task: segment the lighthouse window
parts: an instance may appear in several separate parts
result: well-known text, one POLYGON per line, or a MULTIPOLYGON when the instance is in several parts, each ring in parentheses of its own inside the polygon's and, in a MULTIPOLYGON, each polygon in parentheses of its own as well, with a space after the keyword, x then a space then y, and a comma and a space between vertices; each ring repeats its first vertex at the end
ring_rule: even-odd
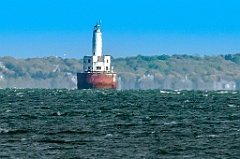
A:
POLYGON ((108 64, 108 59, 107 62, 108 64))
POLYGON ((96 67, 97 70, 101 70, 101 67, 99 66, 96 67))
POLYGON ((90 59, 89 58, 88 63, 90 63, 90 59))
POLYGON ((106 66, 106 70, 108 70, 108 66, 106 66))

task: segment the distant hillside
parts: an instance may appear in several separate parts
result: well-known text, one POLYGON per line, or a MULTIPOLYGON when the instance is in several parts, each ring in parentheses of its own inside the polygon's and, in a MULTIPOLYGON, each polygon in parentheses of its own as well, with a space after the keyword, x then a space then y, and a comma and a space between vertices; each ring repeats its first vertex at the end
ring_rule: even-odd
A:
POLYGON ((12 57, 2 57, 0 60, 0 74, 3 78, 0 82, 0 87, 5 88, 10 88, 14 87, 21 88, 72 88, 76 87, 76 74, 78 71, 82 71, 82 60, 72 59, 63 59, 59 57, 53 57, 35 58, 19 59, 15 59, 12 57))
MULTIPOLYGON (((179 55, 174 55, 170 56, 166 55, 152 56, 143 56, 139 55, 135 57, 117 58, 112 58, 112 64, 119 77, 118 87, 121 89, 183 89, 220 90, 218 89, 227 90, 231 90, 240 89, 240 54, 230 54, 228 55, 207 56, 179 55)), ((58 57, 31 58, 23 59, 15 59, 12 57, 0 57, 0 87, 3 88, 15 87, 20 88, 76 88, 76 72, 82 72, 82 59, 65 59, 58 57)))

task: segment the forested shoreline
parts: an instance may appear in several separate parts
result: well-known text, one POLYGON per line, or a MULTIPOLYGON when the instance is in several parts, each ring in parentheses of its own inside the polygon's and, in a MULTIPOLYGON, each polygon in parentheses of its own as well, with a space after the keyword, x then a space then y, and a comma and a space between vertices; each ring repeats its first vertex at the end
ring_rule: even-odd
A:
MULTIPOLYGON (((140 55, 132 57, 120 58, 112 58, 112 65, 118 74, 118 89, 176 89, 199 90, 240 90, 240 54, 215 55, 211 56, 185 55, 179 55, 166 55, 144 56, 140 55)), ((67 89, 76 88, 76 76, 77 72, 82 72, 82 59, 64 58, 52 56, 40 58, 32 58, 18 59, 8 56, 0 57, 0 88, 69 88, 67 89)))

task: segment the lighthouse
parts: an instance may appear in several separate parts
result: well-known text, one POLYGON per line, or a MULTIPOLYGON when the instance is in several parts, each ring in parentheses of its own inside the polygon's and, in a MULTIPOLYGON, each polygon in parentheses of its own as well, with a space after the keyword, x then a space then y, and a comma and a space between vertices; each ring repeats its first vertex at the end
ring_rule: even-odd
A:
POLYGON ((77 85, 78 89, 102 88, 107 88, 116 89, 116 80, 117 76, 115 72, 111 69, 111 56, 109 55, 103 55, 102 52, 102 33, 100 25, 100 20, 94 27, 93 31, 92 44, 92 55, 90 56, 84 56, 83 61, 83 73, 78 73, 77 76, 77 81, 78 81, 77 85))
POLYGON ((100 22, 94 26, 92 44, 92 56, 84 56, 83 69, 86 72, 108 72, 110 71, 111 57, 112 56, 106 55, 103 56, 102 51, 102 34, 100 26, 100 22))

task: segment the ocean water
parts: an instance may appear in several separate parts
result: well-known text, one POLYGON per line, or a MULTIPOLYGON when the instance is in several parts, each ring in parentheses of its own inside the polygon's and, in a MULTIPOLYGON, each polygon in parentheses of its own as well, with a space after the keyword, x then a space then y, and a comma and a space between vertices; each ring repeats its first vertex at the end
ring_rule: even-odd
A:
POLYGON ((240 92, 236 91, 176 91, 150 90, 146 91, 138 90, 121 91, 115 90, 72 90, 62 89, 58 90, 38 89, 4 89, 0 91, 0 158, 3 159, 49 158, 60 159, 65 158, 104 159, 109 158, 113 159, 144 158, 150 159, 161 158, 167 159, 186 158, 227 158, 231 159, 240 157, 240 92))

